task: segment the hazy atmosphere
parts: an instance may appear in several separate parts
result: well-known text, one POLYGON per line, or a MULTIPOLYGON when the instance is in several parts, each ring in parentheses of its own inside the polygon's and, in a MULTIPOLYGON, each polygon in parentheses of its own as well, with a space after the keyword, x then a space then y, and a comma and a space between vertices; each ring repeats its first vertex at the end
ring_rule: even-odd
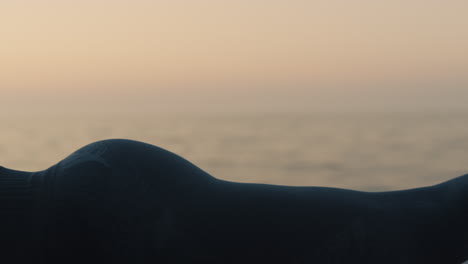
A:
POLYGON ((412 187, 440 182, 467 172, 466 154, 468 107, 468 2, 435 0, 385 1, 358 0, 352 1, 325 0, 311 1, 294 0, 186 1, 106 0, 88 1, 7 1, 0 2, 0 166, 29 170, 45 169, 83 145, 106 138, 128 138, 148 142, 176 152, 217 177, 240 181, 303 185, 326 185, 371 190, 412 187))
POLYGON ((466 109, 467 88, 468 47, 468 2, 435 0, 387 1, 360 0, 356 1, 266 1, 260 0, 242 1, 148 1, 144 0, 94 1, 7 1, 0 2, 0 65, 1 113, 115 112, 188 112, 303 111, 441 111, 466 109))
POLYGON ((55 264, 60 263, 239 263, 248 264, 271 263, 361 263, 468 264, 468 154, 468 0, 0 0, 0 238, 2 259, 13 259, 15 263, 55 264))

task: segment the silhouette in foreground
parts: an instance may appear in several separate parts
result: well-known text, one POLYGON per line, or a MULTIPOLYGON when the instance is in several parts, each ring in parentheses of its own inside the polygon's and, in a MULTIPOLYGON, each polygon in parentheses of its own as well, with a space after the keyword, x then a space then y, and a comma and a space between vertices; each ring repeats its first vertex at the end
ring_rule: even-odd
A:
POLYGON ((437 185, 407 190, 386 192, 366 192, 324 187, 298 187, 228 182, 213 177, 186 160, 170 152, 146 143, 121 139, 111 139, 88 144, 47 170, 36 172, 23 172, 0 167, 0 230, 1 252, 3 259, 13 258, 7 263, 150 263, 154 264, 175 263, 319 263, 390 263, 459 264, 468 258, 468 175, 437 185))

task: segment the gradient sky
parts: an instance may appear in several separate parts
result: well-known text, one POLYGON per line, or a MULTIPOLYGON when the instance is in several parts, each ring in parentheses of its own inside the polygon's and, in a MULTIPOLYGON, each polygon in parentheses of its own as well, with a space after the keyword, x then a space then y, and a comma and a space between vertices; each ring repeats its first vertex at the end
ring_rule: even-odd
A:
POLYGON ((83 104, 91 111, 105 108, 138 109, 145 111, 157 110, 160 105, 165 109, 204 109, 210 111, 245 109, 275 110, 356 109, 464 108, 468 97, 468 1, 450 0, 340 0, 319 0, 315 1, 293 0, 239 0, 235 1, 181 0, 154 1, 144 0, 85 0, 79 1, 29 0, 5 0, 0 3, 0 90, 2 110, 12 111, 31 106, 41 110, 50 107, 53 111, 83 104))

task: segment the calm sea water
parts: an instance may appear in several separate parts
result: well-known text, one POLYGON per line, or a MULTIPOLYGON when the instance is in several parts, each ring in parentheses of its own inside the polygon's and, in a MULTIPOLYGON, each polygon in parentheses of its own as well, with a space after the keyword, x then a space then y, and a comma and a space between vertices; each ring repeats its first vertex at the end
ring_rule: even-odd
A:
POLYGON ((118 116, 51 116, 0 118, 0 165, 15 169, 34 171, 45 169, 59 161, 78 148, 94 141, 110 138, 127 138, 147 142, 164 148, 182 156, 216 177, 234 181, 292 185, 330 186, 374 191, 398 189, 434 184, 468 173, 468 114, 358 114, 252 114, 170 115, 118 116))

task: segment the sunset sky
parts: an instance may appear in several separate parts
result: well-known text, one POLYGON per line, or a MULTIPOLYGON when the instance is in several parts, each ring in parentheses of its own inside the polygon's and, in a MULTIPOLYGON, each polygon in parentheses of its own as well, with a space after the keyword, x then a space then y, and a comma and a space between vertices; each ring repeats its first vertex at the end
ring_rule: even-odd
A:
POLYGON ((466 108, 468 95, 468 1, 454 0, 349 0, 320 0, 314 1, 292 0, 240 0, 236 1, 180 0, 93 0, 72 1, 38 0, 5 0, 0 3, 0 111, 58 110, 71 109, 94 111, 112 109, 143 111, 178 110, 196 111, 279 110, 277 111, 404 109, 451 109, 466 108))

